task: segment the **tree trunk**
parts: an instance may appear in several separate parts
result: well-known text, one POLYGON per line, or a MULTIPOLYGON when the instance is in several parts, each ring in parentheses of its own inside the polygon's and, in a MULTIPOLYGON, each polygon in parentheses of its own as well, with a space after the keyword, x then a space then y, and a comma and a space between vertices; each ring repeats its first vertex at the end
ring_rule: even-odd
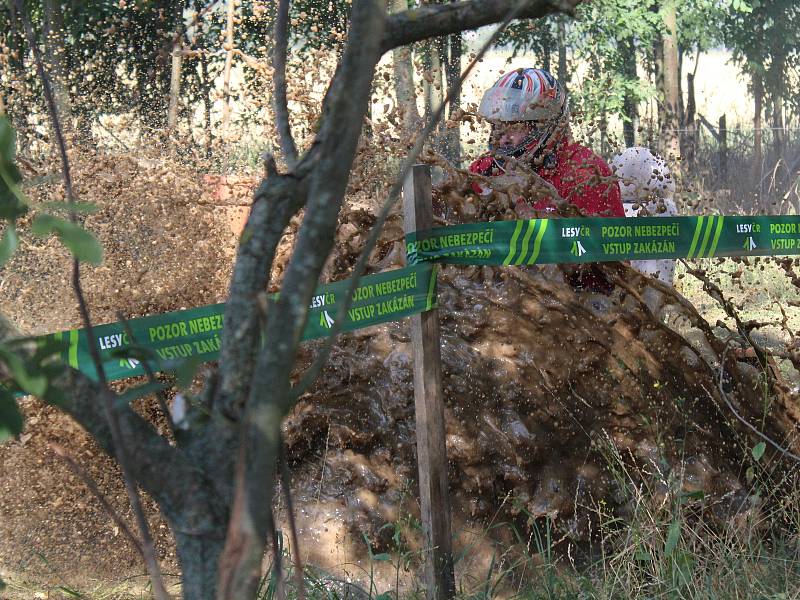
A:
MULTIPOLYGON (((177 553, 180 560, 181 573, 183 582, 182 593, 183 600, 215 600, 218 586, 218 565, 225 541, 224 536, 217 537, 193 535, 179 532, 173 528, 177 553)), ((225 529, 220 527, 220 532, 224 533, 225 529)))
POLYGON ((722 185, 725 186, 727 182, 728 170, 728 153, 727 132, 726 115, 724 114, 720 117, 718 126, 719 138, 719 168, 722 185))
POLYGON ((764 210, 768 209, 768 203, 763 194, 763 190, 760 184, 763 170, 763 119, 762 121, 764 92, 763 79, 761 73, 755 73, 752 75, 753 85, 754 107, 754 147, 752 175, 753 181, 758 183, 758 187, 755 190, 764 210))
POLYGON ((780 160, 783 156, 785 146, 784 101, 783 102, 785 82, 784 77, 784 71, 785 57, 777 57, 771 69, 772 93, 773 97, 772 104, 773 109, 772 116, 773 140, 773 149, 776 161, 780 160))
MULTIPOLYGON (((454 85, 460 76, 461 68, 461 61, 463 53, 463 47, 461 33, 450 35, 448 41, 448 56, 445 62, 445 71, 447 87, 449 89, 454 85)), ((461 154, 460 137, 460 126, 456 124, 446 130, 444 155, 451 163, 456 164, 460 161, 461 154)), ((453 99, 450 105, 449 112, 449 116, 453 117, 455 112, 460 108, 460 94, 457 94, 453 99)))
POLYGON ((567 93, 570 77, 567 67, 566 25, 564 16, 560 16, 556 19, 557 23, 557 37, 558 63, 558 78, 567 93))
POLYGON ((56 0, 45 0, 42 5, 43 13, 42 30, 45 64, 51 80, 57 109, 61 120, 61 124, 67 131, 71 130, 71 109, 66 79, 65 58, 66 49, 64 39, 63 13, 60 3, 56 0))
MULTIPOLYGON (((393 50, 394 87, 398 109, 400 113, 400 118, 402 133, 406 136, 415 131, 419 124, 421 119, 417 106, 414 85, 412 54, 410 46, 402 46, 393 50)), ((390 5, 391 13, 400 12, 408 9, 407 0, 391 0, 390 5)))
POLYGON ((670 0, 663 6, 663 14, 665 29, 665 34, 663 38, 663 78, 664 100, 664 121, 662 125, 662 133, 665 155, 676 178, 680 177, 680 142, 679 129, 680 125, 679 114, 679 74, 677 36, 677 9, 675 0, 670 0))
POLYGON ((433 56, 435 53, 432 40, 428 40, 423 46, 422 75, 421 75, 423 87, 424 105, 424 118, 427 122, 432 112, 434 103, 433 98, 433 56))
MULTIPOLYGON (((627 147, 631 147, 636 145, 636 132, 639 120, 637 99, 632 92, 626 91, 623 103, 623 110, 624 114, 623 127, 624 140, 627 147)), ((636 51, 634 39, 632 36, 618 42, 621 53, 623 57, 623 72, 625 77, 630 81, 637 79, 636 60, 636 51)))
POLYGON ((167 123, 168 129, 172 131, 176 127, 178 115, 178 108, 180 92, 182 63, 183 58, 181 44, 176 43, 172 53, 172 64, 170 84, 170 88, 169 105, 167 123))
POLYGON ((210 158, 212 150, 212 121, 211 117, 212 105, 211 99, 212 83, 209 76, 208 65, 208 61, 205 52, 200 52, 200 58, 201 74, 202 78, 201 83, 201 88, 203 92, 203 98, 205 123, 206 141, 205 139, 207 157, 210 158))
POLYGON ((233 42, 235 7, 235 0, 228 0, 227 8, 226 41, 224 47, 226 54, 223 75, 223 101, 222 124, 222 130, 223 136, 227 135, 230 124, 230 116, 231 112, 230 101, 230 80, 233 58, 233 42))
POLYGON ((6 42, 9 49, 9 64, 11 76, 11 82, 7 82, 8 86, 6 99, 8 103, 9 117, 11 121, 17 125, 17 138, 19 147, 27 147, 27 119, 31 112, 26 95, 17 93, 14 87, 9 84, 14 81, 25 81, 25 69, 23 59, 24 45, 22 41, 22 26, 16 12, 16 5, 12 1, 8 5, 9 11, 9 29, 6 42), (23 126, 19 126, 20 122, 23 126))
MULTIPOLYGON (((440 106, 444 99, 443 92, 443 79, 441 53, 441 38, 436 38, 428 42, 425 46, 423 82, 425 95, 425 120, 427 121, 435 110, 440 106)), ((442 131, 444 123, 440 122, 433 137, 433 145, 436 150, 440 150, 442 131)))
MULTIPOLYGON (((665 127, 666 119, 665 100, 666 94, 665 90, 664 71, 664 41, 662 36, 658 35, 654 41, 653 50, 653 73, 655 86, 657 91, 656 98, 656 105, 657 109, 656 113, 657 121, 656 125, 659 132, 665 127)), ((658 147, 659 151, 662 155, 666 154, 665 141, 660 135, 658 141, 658 147)))
POLYGON ((685 122, 685 127, 686 131, 683 137, 683 147, 682 151, 688 164, 694 162, 697 140, 696 102, 695 95, 695 84, 694 86, 695 77, 694 73, 687 73, 687 98, 685 122))

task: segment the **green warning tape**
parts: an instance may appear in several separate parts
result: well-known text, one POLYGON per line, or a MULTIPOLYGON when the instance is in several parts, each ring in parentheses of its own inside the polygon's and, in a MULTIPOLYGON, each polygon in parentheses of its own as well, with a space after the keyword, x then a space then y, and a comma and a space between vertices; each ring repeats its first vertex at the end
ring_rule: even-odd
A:
MULTIPOLYGON (((356 290, 342 331, 349 331, 402 318, 437 307, 436 266, 428 261, 473 265, 527 265, 549 263, 577 263, 651 259, 704 258, 723 256, 800 255, 800 216, 751 217, 714 215, 694 217, 591 218, 540 219, 478 223, 438 228, 409 234, 406 239, 409 267, 364 277, 356 290)), ((167 370, 181 359, 215 360, 219 355, 223 325, 224 303, 129 320, 129 324, 137 345, 151 350, 158 358, 155 370, 167 370)), ((136 358, 119 358, 133 344, 121 322, 94 327, 99 351, 108 379, 113 380, 145 374, 136 358)), ((303 339, 321 338, 328 334, 349 287, 349 279, 321 286, 312 298, 303 339)), ((84 329, 42 336, 64 343, 62 360, 96 380, 97 374, 89 353, 88 341, 84 329)))
POLYGON ((465 224, 410 233, 406 238, 409 265, 429 261, 454 264, 483 265, 506 265, 603 262, 613 261, 744 256, 793 255, 800 254, 800 216, 749 217, 712 215, 693 217, 588 218, 540 219, 465 224))
MULTIPOLYGON (((149 349, 158 357, 153 370, 166 370, 178 360, 196 358, 204 362, 215 360, 219 356, 225 304, 216 304, 191 309, 132 319, 128 323, 137 346, 149 349)), ((350 331, 377 324, 393 321, 437 307, 435 265, 425 265, 394 270, 363 277, 355 291, 342 331, 350 331)), ((119 358, 127 349, 134 345, 121 322, 94 326, 94 333, 108 381, 145 374, 144 369, 136 358, 119 358)), ((329 333, 350 285, 349 279, 324 285, 317 289, 311 301, 303 340, 325 337, 329 333)), ((97 379, 97 373, 89 352, 89 345, 85 329, 77 329, 45 336, 65 343, 61 358, 73 368, 78 369, 92 379, 97 379)))

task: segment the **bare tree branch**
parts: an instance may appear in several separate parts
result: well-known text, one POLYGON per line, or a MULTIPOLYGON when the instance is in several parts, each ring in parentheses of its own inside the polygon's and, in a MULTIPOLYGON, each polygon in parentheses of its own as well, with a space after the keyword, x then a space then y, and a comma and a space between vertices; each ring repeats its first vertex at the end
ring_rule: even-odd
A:
POLYGON ((293 391, 295 399, 303 394, 313 383, 326 363, 333 345, 344 323, 347 312, 352 304, 353 294, 365 271, 369 257, 378 240, 382 229, 394 205, 400 196, 405 180, 423 149, 425 142, 444 115, 446 108, 459 94, 464 81, 511 21, 519 15, 532 0, 516 0, 509 12, 505 14, 502 22, 473 58, 450 89, 441 104, 433 113, 423 129, 417 136, 413 147, 402 164, 398 175, 379 213, 351 274, 349 287, 344 296, 344 301, 338 310, 334 323, 314 362, 307 370, 293 391))
POLYGON ((771 445, 785 456, 794 460, 800 462, 800 457, 783 447, 758 429, 743 417, 739 413, 730 401, 724 389, 723 383, 724 377, 724 360, 731 342, 730 340, 726 343, 719 369, 718 390, 728 408, 739 421, 752 431, 760 438, 771 445))
POLYGON ((300 551, 295 517, 294 515, 292 494, 291 487, 291 475, 289 471, 285 442, 282 437, 279 448, 280 452, 279 459, 281 467, 281 482, 284 493, 286 503, 287 517, 289 524, 290 531, 291 551, 293 557, 295 582, 296 588, 296 600, 304 600, 305 595, 303 566, 300 551))
POLYGON ((294 253, 285 275, 280 296, 269 308, 264 335, 271 342, 261 348, 257 357, 248 399, 243 445, 244 468, 237 467, 236 502, 241 508, 231 519, 226 547, 221 558, 222 570, 220 577, 226 584, 220 588, 219 598, 231 599, 250 598, 257 586, 260 562, 268 530, 268 516, 263 508, 273 503, 276 468, 282 419, 294 403, 290 393, 290 374, 307 316, 308 304, 333 243, 333 234, 355 154, 370 93, 375 67, 380 57, 380 44, 385 18, 383 3, 377 0, 363 0, 353 4, 348 43, 327 96, 318 141, 320 160, 309 176, 308 208, 296 242, 294 253))
POLYGON ((77 464, 77 462, 69 455, 65 449, 54 443, 50 443, 49 446, 56 456, 63 460, 72 473, 82 481, 99 502, 103 508, 117 525, 133 545, 142 558, 145 559, 144 550, 139 540, 137 539, 124 520, 110 504, 97 486, 95 482, 89 474, 77 464))
POLYGON ((273 165, 268 168, 272 172, 264 179, 255 195, 255 200, 240 240, 224 316, 225 332, 222 338, 220 361, 224 368, 220 370, 220 382, 213 409, 235 421, 240 420, 244 400, 249 392, 254 362, 260 343, 260 333, 256 295, 266 289, 270 275, 270 270, 278 244, 289 221, 303 206, 307 193, 307 182, 275 173, 273 165))
MULTIPOLYGON (((381 46, 382 54, 396 47, 430 38, 477 28, 490 24, 499 22, 514 9, 515 0, 464 0, 447 4, 424 4, 417 8, 392 15, 388 18, 381 46)), ((574 13, 574 8, 584 0, 532 0, 515 18, 538 18, 554 12, 574 13)))
POLYGON ((274 97, 274 106, 276 125, 280 146, 286 162, 290 170, 294 168, 298 159, 296 146, 291 130, 287 100, 286 64, 287 60, 289 15, 290 0, 279 0, 277 15, 274 32, 275 43, 273 59, 274 71, 273 75, 274 97))
MULTIPOLYGON (((165 438, 157 434, 150 424, 129 407, 125 406, 116 409, 121 428, 126 434, 126 445, 130 455, 142 458, 131 463, 132 475, 142 488, 155 498, 166 517, 180 529, 195 534, 211 532, 218 525, 203 516, 206 507, 199 491, 202 487, 204 477, 201 466, 180 450, 171 446, 165 438)), ((111 456, 115 456, 115 448, 111 430, 100 403, 101 387, 77 371, 66 368, 64 374, 53 383, 61 390, 67 390, 59 407, 76 420, 99 444, 111 456)))

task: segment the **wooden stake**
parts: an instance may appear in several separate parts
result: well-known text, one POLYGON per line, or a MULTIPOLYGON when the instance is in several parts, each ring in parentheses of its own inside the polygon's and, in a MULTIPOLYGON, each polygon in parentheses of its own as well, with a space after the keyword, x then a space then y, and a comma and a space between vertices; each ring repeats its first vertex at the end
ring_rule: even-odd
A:
MULTIPOLYGON (((451 536, 451 519, 448 480, 448 466, 445 441, 444 406, 441 379, 440 342, 438 310, 431 310, 411 317, 410 322, 414 369, 413 374, 415 405, 419 486, 423 529, 426 535, 426 599, 431 600, 446 600, 454 597, 455 590, 451 536)), ((430 167, 426 165, 415 165, 404 183, 403 195, 406 232, 429 229, 433 226, 430 167)))

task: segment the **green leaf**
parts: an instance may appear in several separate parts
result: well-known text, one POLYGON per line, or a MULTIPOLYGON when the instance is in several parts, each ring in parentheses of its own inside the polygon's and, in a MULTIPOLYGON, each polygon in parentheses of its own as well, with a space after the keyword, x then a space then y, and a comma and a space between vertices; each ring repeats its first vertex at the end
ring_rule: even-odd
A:
POLYGON ((82 599, 86 597, 78 591, 66 586, 59 586, 55 588, 63 594, 73 598, 77 598, 82 599))
POLYGON ((15 383, 26 393, 40 397, 44 394, 48 386, 48 378, 42 374, 29 371, 25 363, 20 356, 10 351, 6 348, 0 347, 0 357, 4 361, 10 372, 15 383))
POLYGON ((680 520, 676 519, 670 525, 664 550, 664 554, 668 557, 672 555, 680 539, 681 529, 681 524, 680 520))
POLYGON ((0 580, 0 591, 2 591, 7 587, 5 583, 1 578, 0 580))
POLYGON ((380 553, 372 556, 372 559, 376 561, 390 561, 391 557, 388 553, 380 553))
POLYGON ((101 264, 103 259, 103 250, 98 240, 90 233, 84 229, 69 222, 66 226, 62 227, 59 236, 64 245, 68 247, 76 258, 80 261, 95 265, 101 264))
POLYGON ((6 390, 0 390, 0 443, 20 433, 23 427, 23 418, 17 406, 16 401, 11 393, 6 390))
POLYGON ((101 245, 93 235, 75 223, 47 214, 41 214, 36 217, 31 226, 31 232, 40 237, 44 237, 52 233, 56 234, 62 242, 78 260, 96 265, 102 262, 103 253, 101 245))
POLYGON ((755 476, 755 472, 752 466, 746 470, 746 480, 749 484, 750 483, 754 480, 755 476))
POLYGON ((754 460, 758 462, 763 456, 765 452, 766 446, 766 442, 761 442, 752 448, 751 452, 754 460))
POLYGON ((375 600, 393 600, 395 596, 391 593, 389 592, 385 592, 380 594, 375 597, 375 600))
POLYGON ((8 118, 4 116, 0 116, 0 161, 10 164, 14 161, 16 153, 16 141, 15 132, 8 118))
POLYGON ((43 203, 37 206, 43 209, 50 210, 62 210, 84 214, 91 214, 97 212, 99 208, 96 204, 87 202, 77 202, 73 203, 63 202, 46 202, 48 203, 43 203))
POLYGON ((189 387, 194 379, 199 366, 204 362, 200 357, 192 356, 179 362, 175 369, 176 385, 179 389, 185 389, 189 387))
POLYGON ((45 237, 55 231, 58 223, 61 219, 48 214, 42 214, 36 216, 31 225, 30 232, 39 237, 45 237))
POLYGON ((13 224, 9 223, 0 240, 0 268, 8 261, 15 251, 18 245, 18 237, 16 231, 16 229, 13 224))
POLYGON ((681 494, 681 503, 685 503, 689 502, 693 500, 703 500, 705 496, 704 490, 699 490, 693 492, 685 493, 681 494))

